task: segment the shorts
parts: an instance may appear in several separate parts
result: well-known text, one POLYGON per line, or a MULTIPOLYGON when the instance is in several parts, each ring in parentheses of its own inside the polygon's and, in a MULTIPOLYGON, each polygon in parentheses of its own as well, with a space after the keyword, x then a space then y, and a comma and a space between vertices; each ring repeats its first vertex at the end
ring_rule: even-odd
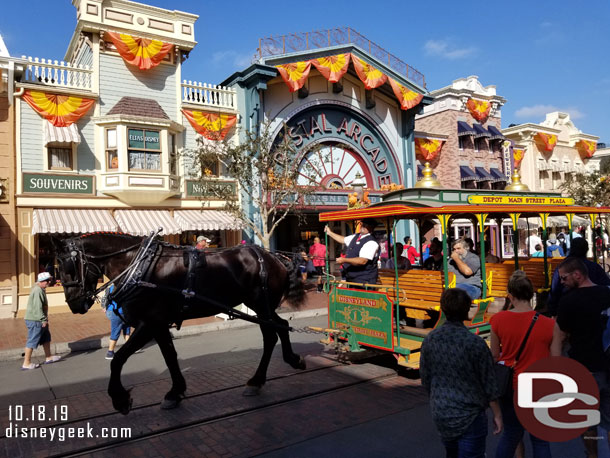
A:
POLYGON ((106 311, 106 317, 110 320, 111 324, 111 331, 110 340, 117 341, 120 336, 122 331, 125 336, 129 336, 131 329, 129 325, 125 324, 117 314, 109 307, 106 311))
POLYGON ((301 274, 306 273, 306 265, 300 265, 298 266, 301 274))
POLYGON ((41 321, 37 321, 25 320, 26 326, 28 330, 27 342, 26 343, 26 348, 36 349, 39 346, 51 341, 51 335, 49 329, 49 325, 43 327, 41 321))
POLYGON ((315 271, 314 275, 318 276, 322 276, 323 274, 323 266, 315 266, 315 271))
POLYGON ((600 425, 605 431, 610 431, 610 378, 606 372, 593 372, 592 374, 596 381, 600 392, 600 404, 599 408, 600 412, 600 425))

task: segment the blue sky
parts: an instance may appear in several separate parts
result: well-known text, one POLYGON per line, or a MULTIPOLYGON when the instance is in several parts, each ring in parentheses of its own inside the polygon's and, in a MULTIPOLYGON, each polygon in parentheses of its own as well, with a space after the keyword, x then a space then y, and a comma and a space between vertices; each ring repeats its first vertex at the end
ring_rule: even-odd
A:
MULTIPOLYGON (((569 112, 575 125, 585 133, 599 136, 602 142, 610 143, 610 5, 607 0, 591 0, 578 6, 572 1, 528 1, 514 0, 509 2, 449 1, 400 1, 368 2, 335 0, 298 2, 254 1, 211 2, 200 0, 147 0, 147 4, 199 14, 194 31, 198 44, 185 64, 183 78, 216 84, 248 65, 258 48, 258 38, 344 26, 349 26, 425 74, 428 90, 446 86, 458 78, 476 74, 483 85, 496 85, 498 94, 508 99, 502 110, 502 126, 507 127, 510 123, 541 122, 546 112, 560 110, 569 112)), ((76 23, 75 9, 69 0, 30 0, 26 2, 3 2, 0 18, 0 30, 11 55, 62 59, 76 23)))

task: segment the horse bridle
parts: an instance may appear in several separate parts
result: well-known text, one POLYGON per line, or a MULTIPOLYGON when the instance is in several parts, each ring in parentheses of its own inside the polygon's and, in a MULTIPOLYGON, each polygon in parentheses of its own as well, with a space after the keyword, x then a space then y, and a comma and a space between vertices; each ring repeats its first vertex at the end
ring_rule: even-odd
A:
POLYGON ((86 289, 86 279, 89 274, 93 272, 98 279, 103 274, 102 270, 94 263, 90 260, 97 259, 101 259, 117 255, 131 250, 140 246, 140 243, 128 247, 114 252, 100 255, 86 255, 82 241, 79 237, 78 239, 68 239, 66 242, 67 253, 58 253, 57 257, 62 263, 62 268, 65 262, 72 262, 73 266, 78 278, 71 281, 64 281, 64 269, 60 269, 60 277, 62 281, 62 286, 67 287, 80 287, 80 294, 73 300, 90 299, 97 299, 98 294, 104 290, 111 284, 113 280, 105 283, 94 291, 86 289), (80 265, 77 267, 76 259, 80 260, 80 265), (96 272, 90 269, 91 266, 95 268, 96 272))

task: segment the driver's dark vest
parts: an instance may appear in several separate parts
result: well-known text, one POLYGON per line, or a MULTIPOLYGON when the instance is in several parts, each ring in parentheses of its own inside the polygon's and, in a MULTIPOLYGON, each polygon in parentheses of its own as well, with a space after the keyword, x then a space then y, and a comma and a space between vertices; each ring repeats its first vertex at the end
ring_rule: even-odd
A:
MULTIPOLYGON (((367 263, 361 266, 357 266, 345 263, 344 267, 346 274, 346 280, 350 282, 374 284, 377 283, 379 251, 379 246, 377 243, 377 249, 373 260, 368 260, 367 263)), ((360 250, 367 242, 376 240, 369 234, 363 236, 355 235, 347 247, 346 254, 346 258, 353 258, 360 257, 360 250)))

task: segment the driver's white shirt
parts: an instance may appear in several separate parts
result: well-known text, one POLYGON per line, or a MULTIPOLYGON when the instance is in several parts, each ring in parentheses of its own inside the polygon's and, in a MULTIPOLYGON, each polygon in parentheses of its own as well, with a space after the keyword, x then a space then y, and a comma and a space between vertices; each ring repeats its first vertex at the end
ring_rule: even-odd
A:
MULTIPOLYGON (((364 245, 360 247, 359 256, 365 258, 369 260, 373 260, 377 252, 380 248, 379 244, 373 239, 369 238, 364 245)), ((344 240, 345 245, 349 246, 354 237, 360 236, 360 234, 353 234, 355 235, 346 236, 344 240)), ((361 242, 357 242, 357 246, 360 246, 361 242)))

